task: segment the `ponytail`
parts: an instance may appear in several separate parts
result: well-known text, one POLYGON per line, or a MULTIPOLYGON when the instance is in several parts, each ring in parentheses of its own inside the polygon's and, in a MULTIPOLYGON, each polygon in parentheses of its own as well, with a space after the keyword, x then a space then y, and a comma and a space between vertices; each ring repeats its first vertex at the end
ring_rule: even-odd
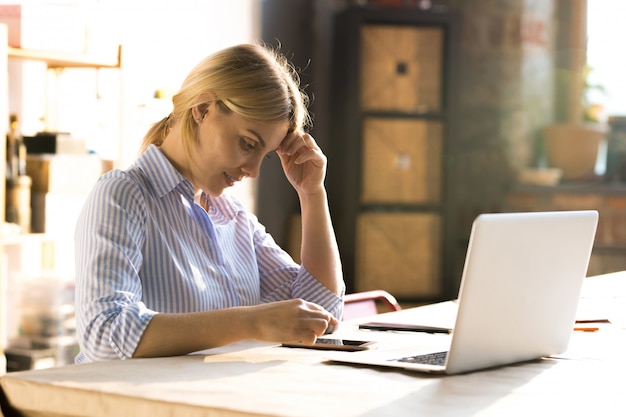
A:
POLYGON ((153 124, 148 131, 142 140, 139 153, 142 153, 152 144, 159 146, 162 144, 169 131, 171 127, 171 114, 158 122, 153 124))

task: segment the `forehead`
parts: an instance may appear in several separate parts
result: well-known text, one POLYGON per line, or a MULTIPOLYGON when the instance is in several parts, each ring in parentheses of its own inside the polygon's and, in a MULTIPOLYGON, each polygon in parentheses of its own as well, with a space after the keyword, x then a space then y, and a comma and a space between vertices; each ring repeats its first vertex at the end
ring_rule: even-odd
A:
POLYGON ((231 114, 235 127, 243 132, 246 132, 260 141, 267 148, 271 150, 278 148, 282 141, 286 137, 288 130, 290 124, 286 121, 256 121, 244 118, 244 117, 233 113, 231 114))

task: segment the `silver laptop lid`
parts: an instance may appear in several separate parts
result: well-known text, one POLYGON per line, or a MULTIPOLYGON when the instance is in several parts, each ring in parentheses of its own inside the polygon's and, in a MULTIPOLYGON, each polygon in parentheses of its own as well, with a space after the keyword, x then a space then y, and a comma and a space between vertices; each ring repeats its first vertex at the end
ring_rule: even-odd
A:
POLYGON ((483 214, 477 217, 472 227, 459 294, 459 309, 446 368, 446 373, 456 373, 538 358, 560 353, 567 348, 573 325, 582 284, 587 272, 598 219, 597 211, 564 211, 558 212, 514 213, 483 214))

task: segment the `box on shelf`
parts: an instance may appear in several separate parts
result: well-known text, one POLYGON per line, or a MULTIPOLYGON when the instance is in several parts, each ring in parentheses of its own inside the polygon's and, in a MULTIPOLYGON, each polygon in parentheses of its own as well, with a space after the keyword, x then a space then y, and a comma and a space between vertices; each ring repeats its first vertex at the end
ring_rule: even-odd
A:
POLYGON ((442 240, 441 215, 430 213, 376 212, 368 212, 357 215, 356 272, 355 277, 356 291, 364 291, 378 289, 384 289, 400 298, 429 298, 439 296, 441 291, 441 269, 442 265, 440 248, 442 240))
POLYGON ((87 150, 85 141, 81 139, 73 137, 70 133, 58 132, 39 132, 34 136, 24 136, 23 139, 28 154, 87 154, 87 150))
POLYGON ((20 285, 21 289, 20 310, 21 314, 20 327, 20 335, 27 337, 44 338, 68 336, 75 334, 74 304, 74 284, 72 280, 64 279, 57 277, 39 277, 37 278, 23 279, 20 285))
POLYGON ((54 265, 57 270, 69 272, 74 269, 74 242, 73 237, 77 219, 88 195, 95 183, 107 167, 105 162, 99 156, 87 154, 81 155, 66 154, 62 155, 51 154, 29 155, 27 159, 27 174, 32 178, 31 201, 31 233, 44 233, 55 238, 56 244, 54 265))
POLYGON ((393 111, 423 113, 440 111, 442 104, 442 80, 444 29, 435 27, 394 26, 383 24, 367 24, 362 27, 360 36, 362 47, 361 53, 360 102, 363 110, 378 111, 393 111))
POLYGON ((12 309, 12 313, 19 316, 19 328, 16 336, 9 339, 8 346, 5 350, 7 361, 7 371, 16 371, 43 368, 71 364, 78 351, 78 344, 75 336, 76 332, 76 326, 74 310, 74 281, 53 272, 48 272, 32 276, 22 276, 17 285, 19 289, 19 299, 17 305, 12 309))
POLYGON ((56 357, 56 352, 52 349, 35 349, 13 348, 8 348, 5 350, 6 362, 6 368, 7 372, 15 372, 29 370, 49 368, 57 366, 56 357))
POLYGON ((37 154, 35 155, 28 155, 26 164, 27 174, 32 180, 31 193, 86 194, 90 192, 95 182, 103 172, 104 163, 98 155, 84 154, 37 154))
POLYGON ((21 299, 22 290, 21 285, 24 277, 40 276, 46 271, 51 271, 54 267, 56 252, 56 242, 46 235, 36 234, 19 234, 15 232, 12 236, 3 235, 3 251, 0 263, 1 270, 0 275, 0 345, 4 347, 8 346, 8 342, 17 338, 20 334, 19 330, 21 322, 21 299))
POLYGON ((34 336, 24 337, 17 340, 10 346, 6 348, 7 366, 7 372, 35 369, 40 369, 73 364, 75 358, 79 351, 79 346, 75 336, 39 337, 34 336))
POLYGON ((443 129, 441 122, 437 121, 367 117, 363 124, 363 151, 361 193, 361 202, 366 203, 409 203, 418 204, 427 203, 438 204, 441 199, 441 185, 443 129))
POLYGON ((84 53, 86 49, 86 19, 82 8, 76 4, 66 4, 59 2, 35 2, 31 3, 23 2, 18 4, 0 4, 0 23, 6 24, 8 28, 8 38, 9 46, 17 48, 44 50, 72 53, 84 53))
POLYGON ((73 364, 75 356, 79 353, 79 346, 74 336, 66 336, 64 337, 50 337, 46 338, 42 337, 23 338, 15 345, 6 348, 5 353, 7 361, 7 372, 40 369, 73 364))

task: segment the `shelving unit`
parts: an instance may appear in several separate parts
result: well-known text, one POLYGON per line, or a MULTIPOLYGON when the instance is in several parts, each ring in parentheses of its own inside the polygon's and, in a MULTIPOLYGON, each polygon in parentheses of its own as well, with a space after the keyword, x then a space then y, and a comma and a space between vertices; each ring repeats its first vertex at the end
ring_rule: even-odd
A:
MULTIPOLYGON (((9 331, 15 328, 14 292, 16 279, 32 269, 32 274, 58 268, 55 257, 59 244, 57 237, 44 234, 10 234, 0 231, 0 286, 0 304, 3 308, 3 313, 0 313, 0 375, 7 367, 4 352, 8 341, 9 331)), ((0 125, 0 160, 6 161, 6 132, 8 132, 9 108, 8 84, 9 80, 8 64, 10 60, 24 60, 44 62, 47 69, 58 71, 68 68, 100 69, 104 68, 121 69, 122 47, 118 46, 101 53, 92 53, 78 54, 15 48, 8 46, 8 38, 5 25, 0 25, 0 116, 1 120, 0 125)), ((0 168, 0 218, 4 224, 5 214, 6 186, 6 163, 1 163, 0 168)))
POLYGON ((121 63, 122 49, 120 44, 117 49, 117 53, 97 54, 93 53, 79 54, 74 54, 52 51, 46 51, 8 47, 7 52, 8 59, 14 59, 33 60, 46 62, 48 68, 52 69, 61 68, 121 68, 121 63))
MULTIPOLYGON (((45 62, 48 69, 79 68, 99 69, 102 68, 115 68, 120 69, 122 64, 122 46, 113 47, 110 51, 104 51, 100 53, 88 53, 82 54, 15 48, 7 45, 6 32, 0 31, 5 34, 0 41, 0 53, 5 58, 2 62, 8 62, 8 60, 28 60, 45 62)), ((0 219, 5 219, 5 181, 2 180, 0 186, 0 219)), ((5 160, 6 136, 2 134, 0 143, 2 160, 5 160)), ((5 63, 1 63, 3 67, 0 71, 1 76, 8 80, 8 69, 5 63)), ((0 177, 4 179, 6 175, 5 170, 5 165, 1 163, 0 172, 0 177)), ((8 114, 0 115, 3 119, 9 121, 8 109, 2 111, 8 114)), ((4 120, 0 125, 5 132, 8 129, 4 120)), ((3 102, 8 103, 8 96, 0 98, 3 102)), ((2 91, 6 92, 9 89, 3 88, 2 91)))
POLYGON ((458 24, 456 15, 409 9, 350 7, 337 16, 335 22, 334 81, 332 90, 334 95, 333 128, 328 178, 332 207, 348 291, 387 290, 402 300, 421 301, 443 299, 451 293, 447 269, 447 212, 446 156, 450 146, 453 127, 452 108, 454 53, 458 39, 458 24))

